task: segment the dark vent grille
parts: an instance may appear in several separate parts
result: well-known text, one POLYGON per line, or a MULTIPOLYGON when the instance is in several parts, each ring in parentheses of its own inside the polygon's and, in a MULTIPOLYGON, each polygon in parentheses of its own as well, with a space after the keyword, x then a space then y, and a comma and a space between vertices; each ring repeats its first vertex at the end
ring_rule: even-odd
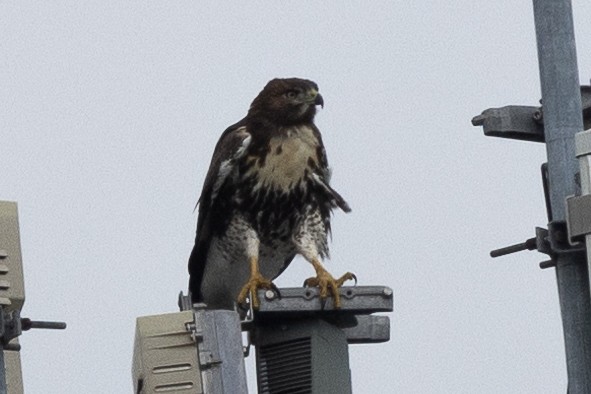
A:
POLYGON ((309 337, 292 340, 280 343, 276 343, 260 346, 258 356, 259 360, 258 383, 260 394, 312 394, 312 377, 311 340, 309 337))

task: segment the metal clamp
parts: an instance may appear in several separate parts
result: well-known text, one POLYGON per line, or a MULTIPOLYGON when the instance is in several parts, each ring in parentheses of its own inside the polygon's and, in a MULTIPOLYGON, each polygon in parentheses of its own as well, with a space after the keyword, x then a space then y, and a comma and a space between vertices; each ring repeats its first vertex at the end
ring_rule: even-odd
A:
MULTIPOLYGON (((473 126, 482 126, 485 135, 488 136, 536 142, 545 142, 545 138, 543 116, 543 107, 511 105, 505 107, 485 109, 480 115, 476 116, 472 119, 473 126)), ((591 86, 584 85, 580 87, 582 103, 582 113, 585 124, 591 126, 591 86)))
POLYGON ((27 331, 31 329, 66 329, 66 322, 38 321, 33 321, 28 318, 20 318, 20 311, 16 310, 8 311, 3 308, 0 308, 0 340, 2 343, 4 349, 8 350, 19 351, 20 349, 20 345, 16 343, 9 343, 15 338, 21 335, 23 331, 27 331))
POLYGON ((521 140, 537 142, 545 142, 544 131, 542 121, 543 115, 540 107, 526 106, 517 106, 513 105, 499 108, 493 108, 487 109, 477 116, 472 119, 473 126, 483 126, 484 135, 489 136, 521 140))
POLYGON ((579 253, 584 251, 584 247, 579 244, 571 244, 569 241, 566 222, 562 221, 554 221, 549 223, 548 229, 536 227, 536 236, 532 238, 528 239, 524 242, 493 250, 490 252, 490 256, 494 258, 526 250, 536 250, 539 252, 550 256, 551 260, 541 262, 539 267, 543 269, 555 266, 554 256, 558 254, 571 253, 579 253))

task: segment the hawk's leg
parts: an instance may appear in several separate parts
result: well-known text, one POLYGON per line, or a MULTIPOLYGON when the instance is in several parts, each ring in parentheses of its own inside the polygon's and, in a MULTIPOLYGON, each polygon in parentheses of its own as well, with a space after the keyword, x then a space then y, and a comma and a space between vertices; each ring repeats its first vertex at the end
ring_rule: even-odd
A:
POLYGON ((269 289, 279 294, 277 287, 269 280, 265 278, 260 274, 257 257, 250 257, 249 260, 251 273, 248 282, 244 285, 239 294, 237 300, 238 304, 243 304, 246 302, 246 298, 250 295, 250 299, 253 309, 259 309, 260 303, 257 293, 258 289, 269 289))
POLYGON ((330 291, 332 295, 335 309, 341 308, 339 289, 347 280, 353 280, 357 281, 356 276, 349 271, 336 280, 321 264, 317 259, 312 259, 311 262, 316 271, 317 276, 306 279, 303 285, 307 287, 314 286, 319 287, 321 300, 325 300, 328 296, 330 291))

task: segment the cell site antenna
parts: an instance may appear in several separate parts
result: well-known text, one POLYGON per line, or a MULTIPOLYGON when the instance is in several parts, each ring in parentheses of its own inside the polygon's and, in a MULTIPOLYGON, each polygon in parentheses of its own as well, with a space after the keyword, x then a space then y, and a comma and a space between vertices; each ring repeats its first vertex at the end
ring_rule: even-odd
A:
POLYGON ((323 306, 316 288, 280 288, 281 298, 271 291, 259 291, 260 307, 257 312, 250 311, 241 319, 237 311, 209 310, 202 304, 191 305, 188 297, 181 294, 179 298, 180 312, 162 315, 139 317, 137 321, 132 374, 135 394, 170 393, 197 394, 246 394, 247 390, 244 357, 248 355, 251 344, 243 345, 243 332, 256 349, 258 393, 343 394, 351 393, 351 375, 349 367, 348 344, 379 343, 390 339, 390 324, 389 317, 373 313, 393 311, 393 293, 390 288, 381 286, 361 286, 340 288, 342 308, 334 311, 331 298, 323 306))
POLYGON ((66 324, 61 322, 55 322, 33 321, 27 318, 21 318, 20 314, 25 301, 23 272, 17 204, 9 201, 0 201, 0 394, 23 394, 23 382, 22 378, 18 338, 22 332, 34 328, 65 329, 66 324))

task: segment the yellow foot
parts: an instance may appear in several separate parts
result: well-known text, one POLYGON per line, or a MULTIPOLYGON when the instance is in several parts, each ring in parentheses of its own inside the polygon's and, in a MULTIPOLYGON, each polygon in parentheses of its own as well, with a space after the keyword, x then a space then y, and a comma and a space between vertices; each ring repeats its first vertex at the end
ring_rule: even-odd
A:
POLYGON ((253 309, 259 309, 260 303, 257 293, 258 289, 266 289, 274 291, 278 295, 279 291, 275 285, 269 280, 265 278, 257 272, 252 275, 251 276, 248 282, 244 285, 239 294, 237 300, 239 304, 245 304, 247 298, 250 294, 250 298, 252 305, 253 309))
POLYGON ((336 279, 324 269, 317 270, 317 276, 306 279, 304 283, 305 288, 314 286, 319 287, 321 300, 324 301, 328 296, 329 288, 332 294, 335 309, 339 309, 341 306, 340 296, 338 288, 342 286, 346 280, 355 280, 357 283, 357 279, 355 275, 349 272, 346 273, 338 279, 336 279))

